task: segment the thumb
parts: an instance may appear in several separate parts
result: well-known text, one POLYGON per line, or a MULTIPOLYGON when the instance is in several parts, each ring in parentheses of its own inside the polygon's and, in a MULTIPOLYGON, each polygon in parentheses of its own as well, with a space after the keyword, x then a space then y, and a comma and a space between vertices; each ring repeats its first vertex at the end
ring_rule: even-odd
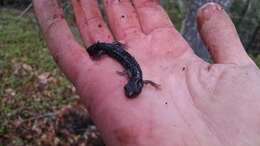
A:
POLYGON ((208 48, 212 56, 215 63, 228 63, 242 65, 250 64, 254 63, 251 59, 247 54, 240 40, 237 32, 233 23, 228 15, 220 5, 213 3, 208 3, 201 8, 198 13, 198 18, 197 16, 199 31, 201 36, 204 42, 208 48))

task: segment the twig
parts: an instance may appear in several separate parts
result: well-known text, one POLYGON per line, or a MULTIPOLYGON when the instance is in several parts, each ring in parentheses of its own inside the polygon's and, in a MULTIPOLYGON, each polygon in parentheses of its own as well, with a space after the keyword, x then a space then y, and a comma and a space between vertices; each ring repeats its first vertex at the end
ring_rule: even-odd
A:
POLYGON ((32 7, 33 6, 31 2, 27 7, 19 16, 19 17, 23 17, 32 7))
POLYGON ((23 120, 22 123, 28 122, 40 119, 47 118, 53 118, 59 113, 48 113, 41 115, 27 119, 23 120))

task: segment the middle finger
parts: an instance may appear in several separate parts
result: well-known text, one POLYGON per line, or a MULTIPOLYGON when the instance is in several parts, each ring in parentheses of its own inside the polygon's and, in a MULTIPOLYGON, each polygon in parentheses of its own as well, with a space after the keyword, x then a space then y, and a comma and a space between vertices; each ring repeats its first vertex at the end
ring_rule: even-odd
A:
POLYGON ((108 15, 108 20, 113 33, 117 40, 125 40, 134 38, 143 35, 140 24, 138 18, 137 14, 130 0, 104 0, 106 14, 108 15))

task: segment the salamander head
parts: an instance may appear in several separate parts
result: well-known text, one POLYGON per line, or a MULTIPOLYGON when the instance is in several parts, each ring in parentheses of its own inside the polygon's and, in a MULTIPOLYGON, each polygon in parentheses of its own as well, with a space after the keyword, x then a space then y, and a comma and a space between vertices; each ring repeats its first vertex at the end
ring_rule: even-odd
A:
POLYGON ((98 43, 94 44, 87 48, 87 51, 90 56, 94 58, 99 58, 104 52, 102 48, 101 43, 97 42, 98 43))
POLYGON ((131 80, 127 83, 125 87, 124 86, 126 96, 130 98, 133 98, 137 96, 141 93, 143 86, 143 80, 141 79, 137 79, 135 80, 131 80))

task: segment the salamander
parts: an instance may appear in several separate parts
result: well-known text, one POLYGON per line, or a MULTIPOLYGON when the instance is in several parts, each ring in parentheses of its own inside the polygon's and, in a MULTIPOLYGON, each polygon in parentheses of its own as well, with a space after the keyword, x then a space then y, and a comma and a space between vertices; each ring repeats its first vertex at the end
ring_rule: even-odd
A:
POLYGON ((88 54, 93 58, 97 59, 101 57, 104 53, 111 57, 117 61, 123 66, 126 71, 128 75, 129 79, 128 83, 124 86, 125 94, 128 98, 133 98, 138 96, 141 92, 145 82, 144 83, 142 71, 140 66, 134 57, 129 54, 124 48, 124 44, 123 44, 119 42, 107 43, 102 42, 98 42, 87 48, 87 50, 88 54))

